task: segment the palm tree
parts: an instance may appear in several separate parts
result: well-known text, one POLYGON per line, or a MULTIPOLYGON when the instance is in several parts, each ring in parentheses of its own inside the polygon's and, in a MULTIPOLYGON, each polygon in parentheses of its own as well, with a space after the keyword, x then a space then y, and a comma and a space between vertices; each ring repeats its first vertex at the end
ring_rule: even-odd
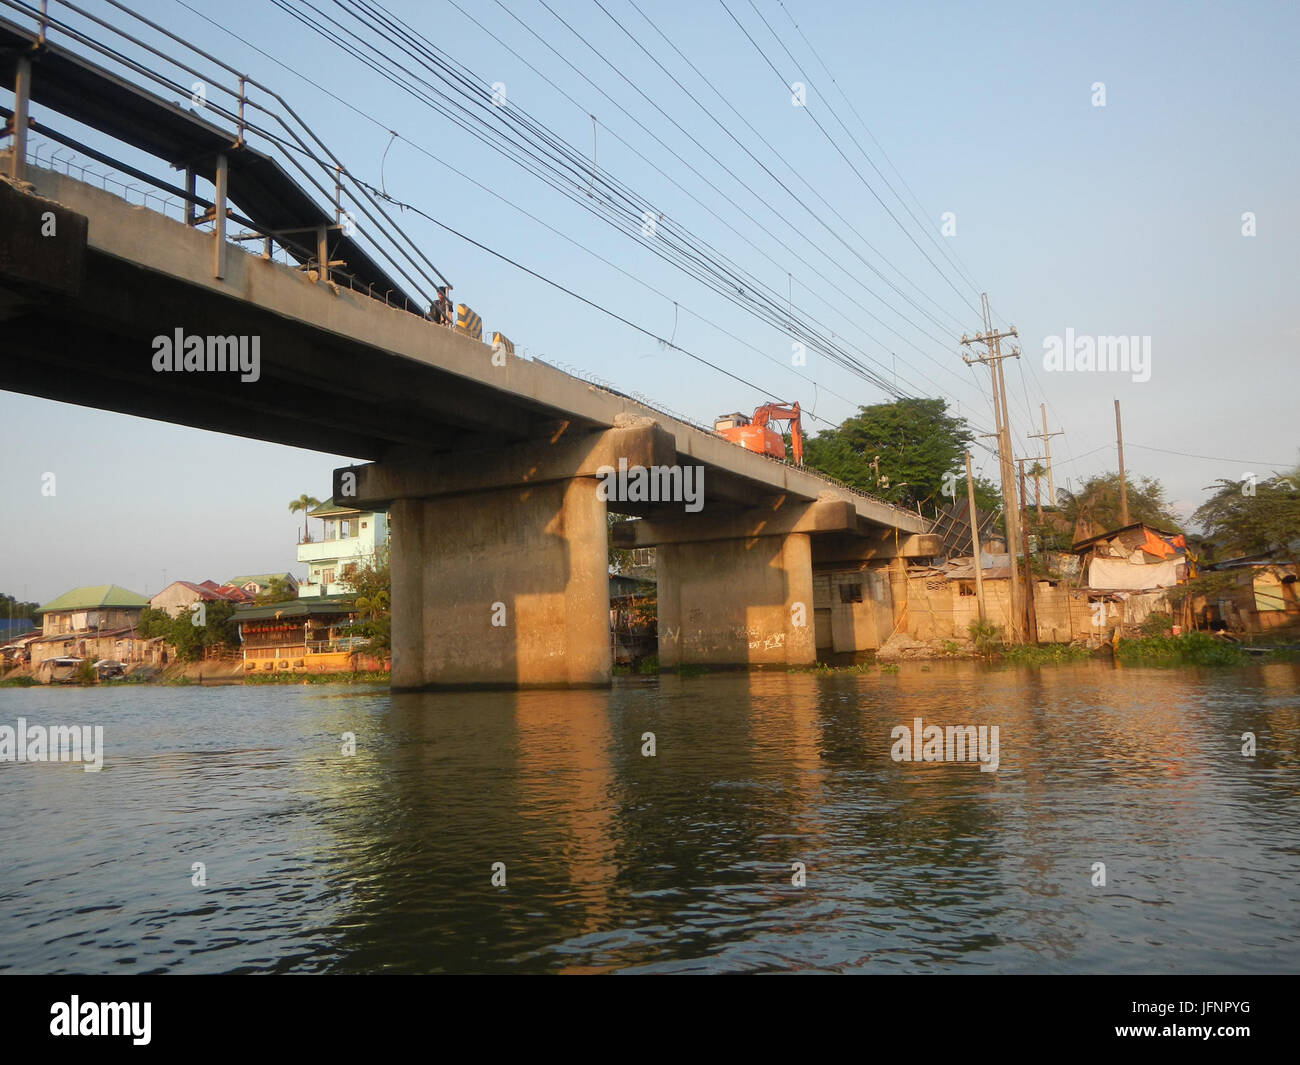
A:
POLYGON ((357 598, 354 605, 359 613, 368 614, 370 621, 376 621, 382 613, 389 608, 389 593, 381 589, 374 592, 373 596, 369 597, 362 596, 357 598))
POLYGON ((298 499, 290 502, 288 508, 292 513, 303 512, 304 517, 303 543, 309 542, 307 531, 307 513, 313 508, 320 505, 319 499, 303 493, 298 499))
POLYGON ((1042 478, 1046 476, 1046 469, 1039 462, 1035 461, 1032 467, 1027 471, 1027 475, 1034 481, 1035 489, 1035 501, 1038 520, 1041 524, 1042 518, 1040 488, 1040 482, 1042 478))

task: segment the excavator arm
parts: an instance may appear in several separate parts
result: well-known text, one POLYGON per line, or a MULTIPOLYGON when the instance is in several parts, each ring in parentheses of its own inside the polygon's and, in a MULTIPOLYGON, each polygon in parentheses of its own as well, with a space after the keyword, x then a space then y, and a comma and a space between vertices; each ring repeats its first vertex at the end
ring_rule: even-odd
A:
POLYGON ((757 426, 765 426, 772 420, 788 420, 795 466, 803 466, 803 447, 800 405, 796 402, 790 406, 767 404, 755 410, 753 424, 757 426))

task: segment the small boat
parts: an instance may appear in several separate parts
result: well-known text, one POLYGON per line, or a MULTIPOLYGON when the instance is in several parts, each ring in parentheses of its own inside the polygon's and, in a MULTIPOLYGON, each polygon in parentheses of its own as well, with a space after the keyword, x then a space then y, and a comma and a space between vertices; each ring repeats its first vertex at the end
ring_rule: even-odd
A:
POLYGON ((48 671, 48 683, 66 683, 71 682, 76 672, 86 661, 82 658, 69 656, 47 659, 41 666, 41 670, 48 671))

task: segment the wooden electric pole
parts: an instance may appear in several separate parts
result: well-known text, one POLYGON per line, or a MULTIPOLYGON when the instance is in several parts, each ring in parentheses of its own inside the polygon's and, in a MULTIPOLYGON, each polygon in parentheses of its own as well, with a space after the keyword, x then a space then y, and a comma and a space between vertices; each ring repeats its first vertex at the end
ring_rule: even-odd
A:
POLYGON ((982 575, 982 559, 979 535, 979 521, 976 508, 974 488, 969 451, 965 451, 965 457, 968 503, 975 571, 975 582, 978 612, 980 622, 985 624, 987 617, 982 575))
POLYGON ((1034 585, 1026 522, 1024 516, 1027 506, 1024 466, 1026 459, 1018 459, 1019 472, 1022 548, 1024 555, 1026 599, 1025 611, 1026 623, 1029 642, 1038 643, 1037 634, 1036 611, 1034 600, 1034 585))
POLYGON ((1120 401, 1116 398, 1115 405, 1119 474, 1120 508, 1120 526, 1124 527, 1130 525, 1127 497, 1127 493, 1123 452, 1122 429, 1120 401))
POLYGON ((987 295, 983 293, 982 302, 985 331, 973 337, 962 336, 961 342, 965 347, 977 343, 985 345, 985 353, 976 355, 974 360, 963 356, 968 366, 973 360, 988 365, 990 369, 1000 472, 1000 482, 1010 561, 1011 623, 1013 643, 1019 643, 1022 637, 1024 602, 1016 560, 1017 546, 1021 538, 1020 521, 1016 504, 1015 477, 1002 361, 1007 358, 1019 358, 1019 351, 1013 348, 1006 354, 1001 354, 1000 339, 1019 336, 1013 325, 1007 332, 996 332, 992 325, 987 295))
POLYGON ((1040 404, 1040 411, 1042 422, 1042 434, 1029 434, 1031 439, 1035 438, 1042 439, 1045 452, 1045 458, 1049 488, 1049 505, 1054 508, 1057 506, 1054 485, 1052 465, 1050 450, 1050 437, 1057 435, 1064 435, 1063 431, 1048 432, 1045 404, 1040 404))

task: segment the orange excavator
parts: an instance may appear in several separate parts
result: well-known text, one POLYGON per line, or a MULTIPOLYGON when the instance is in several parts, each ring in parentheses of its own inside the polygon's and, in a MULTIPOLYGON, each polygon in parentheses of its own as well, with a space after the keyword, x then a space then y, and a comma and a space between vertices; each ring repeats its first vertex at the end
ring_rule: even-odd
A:
POLYGON ((788 421, 795 466, 802 466, 803 450, 800 408, 798 402, 788 407, 777 404, 766 404, 756 409, 752 417, 736 412, 715 418, 714 431, 721 436, 750 450, 782 460, 786 459, 786 449, 782 434, 769 426, 772 421, 788 421))

